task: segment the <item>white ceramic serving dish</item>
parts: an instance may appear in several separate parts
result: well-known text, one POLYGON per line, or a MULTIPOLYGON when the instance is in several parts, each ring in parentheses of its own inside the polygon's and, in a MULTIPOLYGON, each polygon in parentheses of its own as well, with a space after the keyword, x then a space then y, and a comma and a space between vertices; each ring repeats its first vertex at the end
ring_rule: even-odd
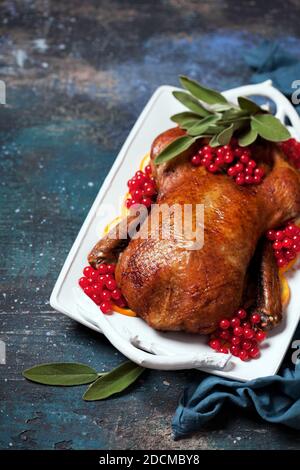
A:
MULTIPOLYGON (((180 369, 199 368, 221 376, 245 381, 276 373, 287 350, 300 317, 300 270, 289 274, 289 283, 291 291, 291 299, 286 311, 284 323, 270 334, 263 348, 261 358, 244 363, 236 358, 213 352, 206 343, 207 337, 180 333, 159 333, 148 326, 142 319, 129 317, 116 313, 109 315, 103 315, 98 308, 77 286, 78 279, 81 275, 83 267, 87 264, 86 258, 91 248, 102 235, 104 227, 121 212, 121 206, 126 189, 126 182, 139 167, 141 159, 149 150, 153 139, 160 133, 173 125, 170 115, 182 111, 183 107, 171 94, 175 87, 163 86, 156 90, 141 114, 125 142, 97 196, 83 225, 70 251, 55 285, 50 300, 52 307, 75 320, 105 335, 116 348, 131 360, 146 367, 157 369, 180 369), (106 204, 114 204, 116 214, 105 212, 106 204)), ((260 95, 274 101, 277 109, 276 114, 283 122, 287 116, 292 126, 291 133, 300 140, 300 121, 298 115, 289 102, 278 90, 273 87, 271 80, 263 83, 236 88, 222 93, 233 103, 238 96, 260 95)))

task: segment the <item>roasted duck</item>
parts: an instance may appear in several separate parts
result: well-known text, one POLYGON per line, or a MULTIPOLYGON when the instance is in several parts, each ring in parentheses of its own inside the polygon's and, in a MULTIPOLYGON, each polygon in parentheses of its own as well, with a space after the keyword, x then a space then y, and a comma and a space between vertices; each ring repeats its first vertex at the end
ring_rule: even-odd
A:
MULTIPOLYGON (((91 265, 97 267, 104 261, 117 261, 116 279, 129 306, 153 328, 165 331, 183 331, 205 334, 215 330, 221 318, 231 317, 239 307, 245 306, 261 313, 265 328, 271 328, 281 320, 282 310, 278 269, 270 243, 263 236, 270 229, 278 227, 286 221, 297 217, 300 212, 300 183, 298 171, 290 165, 277 145, 263 140, 255 146, 256 157, 264 166, 266 175, 260 185, 239 186, 226 174, 210 174, 203 166, 191 167, 190 158, 203 142, 198 141, 174 160, 158 165, 153 164, 156 156, 173 141, 187 132, 178 126, 164 132, 154 140, 151 150, 151 163, 158 190, 157 204, 204 204, 205 222, 203 247, 198 250, 189 250, 173 236, 166 240, 160 237, 128 240, 111 238, 109 234, 97 243, 88 258, 91 265)), ((159 234, 163 229, 164 220, 160 220, 159 234)))

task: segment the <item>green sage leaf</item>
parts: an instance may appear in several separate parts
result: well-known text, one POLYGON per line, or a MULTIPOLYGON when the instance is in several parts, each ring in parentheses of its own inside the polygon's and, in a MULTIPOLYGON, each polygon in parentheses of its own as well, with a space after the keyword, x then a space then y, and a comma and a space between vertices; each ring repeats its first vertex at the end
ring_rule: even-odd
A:
POLYGON ((130 361, 129 361, 122 364, 105 375, 96 380, 87 390, 84 394, 83 397, 84 400, 89 401, 101 400, 109 397, 124 390, 137 380, 144 370, 145 369, 130 361))
POLYGON ((211 115, 206 117, 192 125, 187 128, 188 132, 189 135, 194 136, 198 136, 206 132, 206 131, 210 126, 214 124, 220 119, 220 115, 214 114, 216 115, 211 115))
POLYGON ((231 124, 230 126, 225 129, 217 135, 217 140, 220 145, 227 145, 229 144, 233 134, 234 130, 234 124, 231 124))
POLYGON ((195 142, 196 138, 186 135, 178 138, 172 142, 162 150, 162 152, 157 156, 155 160, 155 164, 160 164, 164 162, 168 161, 172 159, 186 150, 195 142))
POLYGON ((175 91, 171 93, 173 94, 173 96, 185 106, 189 109, 195 113, 199 114, 202 117, 208 116, 211 113, 205 109, 201 104, 201 103, 188 93, 179 91, 175 91))
POLYGON ((249 128, 244 134, 239 137, 238 142, 241 147, 245 147, 251 144, 256 140, 258 135, 256 131, 251 128, 249 128))
POLYGON ((86 365, 78 363, 51 363, 47 364, 40 364, 24 371, 23 376, 27 379, 34 382, 47 385, 68 386, 72 386, 91 383, 97 379, 99 375, 97 373, 94 369, 86 365))
POLYGON ((215 134, 211 139, 209 143, 210 146, 212 147, 216 147, 220 145, 218 139, 218 135, 220 134, 215 134))
POLYGON ((184 88, 188 90, 194 97, 206 103, 214 105, 215 104, 228 103, 225 97, 220 93, 216 91, 201 85, 196 81, 189 78, 185 76, 180 76, 180 82, 184 88))
POLYGON ((242 97, 238 97, 238 102, 241 109, 246 111, 250 114, 262 113, 264 111, 256 103, 249 99, 241 96, 242 97))
POLYGON ((203 117, 199 115, 199 114, 191 112, 184 112, 176 114, 172 116, 171 115, 171 120, 176 123, 182 127, 183 127, 189 123, 190 122, 194 121, 199 120, 203 117))
POLYGON ((267 140, 271 141, 276 142, 284 141, 290 138, 290 134, 287 128, 274 116, 270 114, 258 114, 260 115, 251 116, 251 128, 255 131, 262 137, 267 140))

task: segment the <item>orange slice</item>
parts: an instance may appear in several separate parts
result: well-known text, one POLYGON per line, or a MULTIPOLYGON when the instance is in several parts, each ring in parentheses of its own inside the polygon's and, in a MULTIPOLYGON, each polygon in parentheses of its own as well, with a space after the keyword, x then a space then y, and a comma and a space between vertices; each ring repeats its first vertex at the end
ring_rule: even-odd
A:
POLYGON ((139 169, 140 169, 142 172, 146 165, 147 166, 149 164, 150 156, 150 152, 149 152, 142 158, 139 169))
POLYGON ((118 306, 114 304, 112 304, 112 307, 113 311, 117 312, 124 315, 132 317, 136 317, 137 316, 135 312, 128 308, 123 308, 118 306))
POLYGON ((118 216, 114 219, 111 222, 105 226, 104 231, 104 235, 106 235, 116 224, 120 222, 122 218, 121 216, 118 216))
POLYGON ((289 303, 290 297, 290 290, 287 279, 286 278, 281 272, 279 275, 280 276, 281 290, 281 296, 282 306, 284 307, 289 303))

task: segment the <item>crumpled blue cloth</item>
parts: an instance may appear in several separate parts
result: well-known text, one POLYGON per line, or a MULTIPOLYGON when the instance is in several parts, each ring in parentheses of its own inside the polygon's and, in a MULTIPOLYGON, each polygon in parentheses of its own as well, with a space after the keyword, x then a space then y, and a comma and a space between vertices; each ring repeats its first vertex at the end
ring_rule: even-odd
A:
POLYGON ((294 370, 287 368, 282 372, 282 376, 278 375, 262 378, 246 382, 233 381, 215 376, 206 377, 194 390, 189 389, 185 390, 172 422, 173 435, 176 440, 202 428, 202 426, 212 419, 228 404, 233 404, 241 408, 253 407, 260 416, 268 422, 284 424, 292 428, 300 429, 300 362, 294 370))
MULTIPOLYGON (((273 42, 265 40, 257 47, 250 50, 244 54, 244 59, 254 72, 251 77, 251 82, 255 83, 259 83, 268 79, 272 80, 275 87, 288 97, 290 97, 295 90, 292 86, 293 81, 300 79, 300 60, 288 52, 277 42, 273 42)), ((300 113, 300 106, 295 106, 296 110, 300 113)))
MULTIPOLYGON (((213 419, 226 405, 234 405, 241 408, 253 408, 265 421, 283 424, 295 429, 300 429, 300 349, 293 349, 289 348, 285 362, 278 375, 265 377, 246 382, 234 381, 224 378, 203 374, 203 379, 196 387, 186 388, 182 396, 178 407, 172 421, 173 437, 177 439, 199 430, 209 421, 213 419), (292 362, 291 357, 296 351, 297 365, 292 362)), ((300 323, 292 341, 300 339, 300 323)))

